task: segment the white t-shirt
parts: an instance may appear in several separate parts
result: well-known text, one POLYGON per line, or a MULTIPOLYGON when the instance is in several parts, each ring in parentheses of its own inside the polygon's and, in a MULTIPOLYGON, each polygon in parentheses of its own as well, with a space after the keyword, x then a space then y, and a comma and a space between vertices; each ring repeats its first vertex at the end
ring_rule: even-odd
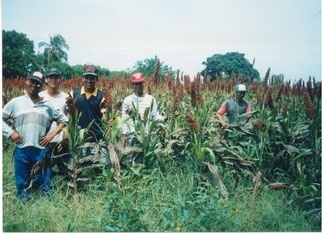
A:
MULTIPOLYGON (((145 94, 144 97, 139 97, 134 94, 131 95, 126 97, 123 102, 122 111, 122 119, 123 121, 131 117, 125 112, 129 109, 133 109, 133 104, 135 108, 138 108, 138 113, 142 116, 143 116, 146 109, 146 108, 150 108, 153 101, 153 106, 152 110, 150 110, 148 118, 151 120, 162 121, 165 119, 161 116, 158 111, 157 107, 157 103, 154 97, 148 94, 145 94)), ((127 124, 122 127, 122 133, 125 134, 135 132, 134 125, 132 119, 129 119, 127 123, 127 124)))
MULTIPOLYGON (((52 97, 49 95, 47 90, 45 90, 39 93, 39 95, 45 99, 49 101, 62 111, 65 115, 66 113, 66 99, 69 95, 61 91, 60 92, 57 96, 53 97, 52 97)), ((63 138, 63 131, 62 131, 54 137, 51 142, 60 142, 63 138)), ((57 123, 54 121, 52 124, 50 129, 49 132, 53 131, 57 126, 57 123)))

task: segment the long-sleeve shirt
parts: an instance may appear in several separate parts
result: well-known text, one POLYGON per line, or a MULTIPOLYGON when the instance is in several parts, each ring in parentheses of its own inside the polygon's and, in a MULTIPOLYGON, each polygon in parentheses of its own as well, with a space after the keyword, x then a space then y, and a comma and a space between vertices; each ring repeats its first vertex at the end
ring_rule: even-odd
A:
POLYGON ((122 128, 122 132, 123 134, 127 134, 135 132, 134 124, 132 119, 130 117, 127 112, 127 110, 132 109, 133 109, 133 105, 135 107, 140 115, 143 116, 146 109, 152 107, 149 112, 148 119, 150 120, 163 121, 164 119, 159 113, 157 107, 157 103, 154 97, 146 93, 143 97, 139 97, 134 94, 131 95, 126 97, 123 102, 122 109, 122 122, 126 121, 122 128), (152 105, 153 102, 153 107, 152 105))
MULTIPOLYGON (((49 95, 47 90, 46 90, 39 93, 39 96, 43 97, 52 103, 58 108, 65 114, 67 114, 66 109, 66 99, 69 95, 68 94, 61 91, 59 93, 57 96, 53 97, 49 95)), ((63 138, 63 131, 62 131, 56 135, 51 141, 52 142, 60 142, 63 138)), ((56 124, 55 120, 52 124, 50 129, 49 132, 53 131, 57 126, 57 122, 56 124)))
POLYGON ((228 123, 231 124, 237 123, 238 124, 243 123, 246 121, 247 117, 239 117, 239 115, 246 113, 251 111, 251 104, 247 101, 243 100, 239 102, 237 102, 233 99, 228 99, 230 100, 225 101, 217 112, 216 115, 222 116, 226 113, 227 113, 228 123))
POLYGON ((47 100, 42 100, 34 104, 33 102, 27 94, 16 98, 15 98, 8 102, 4 107, 2 111, 2 127, 3 135, 9 138, 12 133, 16 131, 21 135, 24 141, 22 144, 17 144, 17 147, 22 148, 26 147, 31 146, 42 149, 45 147, 39 145, 40 138, 46 135, 49 131, 51 125, 53 121, 67 125, 68 119, 66 115, 62 111, 47 100), (9 119, 13 119, 13 125, 9 123, 9 119))

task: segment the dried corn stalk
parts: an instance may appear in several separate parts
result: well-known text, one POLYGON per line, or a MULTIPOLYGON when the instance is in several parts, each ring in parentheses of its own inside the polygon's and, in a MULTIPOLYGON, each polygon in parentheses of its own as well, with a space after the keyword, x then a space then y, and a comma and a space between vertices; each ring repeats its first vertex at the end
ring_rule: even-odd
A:
POLYGON ((108 147, 110 159, 112 166, 115 170, 115 171, 119 171, 120 170, 120 166, 119 159, 114 146, 113 144, 109 143, 108 147))
POLYGON ((221 196, 225 199, 229 198, 228 197, 228 193, 227 190, 225 186, 221 180, 219 174, 218 175, 218 170, 217 166, 215 166, 207 162, 203 162, 203 164, 207 165, 209 170, 210 170, 210 172, 214 174, 216 181, 216 182, 219 187, 221 191, 221 196))
POLYGON ((269 184, 268 187, 271 190, 296 190, 296 189, 293 185, 289 185, 285 183, 271 183, 273 184, 269 184))

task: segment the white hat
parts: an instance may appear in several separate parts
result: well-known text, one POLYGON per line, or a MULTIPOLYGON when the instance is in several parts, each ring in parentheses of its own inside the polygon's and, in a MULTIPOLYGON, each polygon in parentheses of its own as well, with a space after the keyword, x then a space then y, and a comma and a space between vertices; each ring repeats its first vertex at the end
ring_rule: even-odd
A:
POLYGON ((42 73, 38 71, 34 72, 27 78, 30 79, 34 80, 42 84, 44 83, 44 78, 42 73))
POLYGON ((235 89, 236 92, 246 92, 247 90, 246 91, 246 86, 244 84, 240 84, 236 86, 235 89))

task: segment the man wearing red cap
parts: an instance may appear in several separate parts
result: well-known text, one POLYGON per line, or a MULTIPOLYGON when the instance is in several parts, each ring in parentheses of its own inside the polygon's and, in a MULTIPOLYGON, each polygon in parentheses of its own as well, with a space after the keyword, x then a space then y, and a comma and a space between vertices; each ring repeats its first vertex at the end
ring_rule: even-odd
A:
POLYGON ((122 111, 122 122, 126 122, 122 128, 123 140, 125 146, 127 139, 131 140, 135 136, 135 132, 134 123, 130 116, 131 112, 134 110, 136 110, 141 118, 142 119, 146 109, 150 108, 148 119, 152 121, 152 120, 159 121, 163 121, 164 119, 159 113, 157 107, 157 103, 154 97, 144 92, 144 83, 145 79, 142 73, 134 73, 131 77, 131 82, 134 93, 126 97, 123 102, 122 111))

